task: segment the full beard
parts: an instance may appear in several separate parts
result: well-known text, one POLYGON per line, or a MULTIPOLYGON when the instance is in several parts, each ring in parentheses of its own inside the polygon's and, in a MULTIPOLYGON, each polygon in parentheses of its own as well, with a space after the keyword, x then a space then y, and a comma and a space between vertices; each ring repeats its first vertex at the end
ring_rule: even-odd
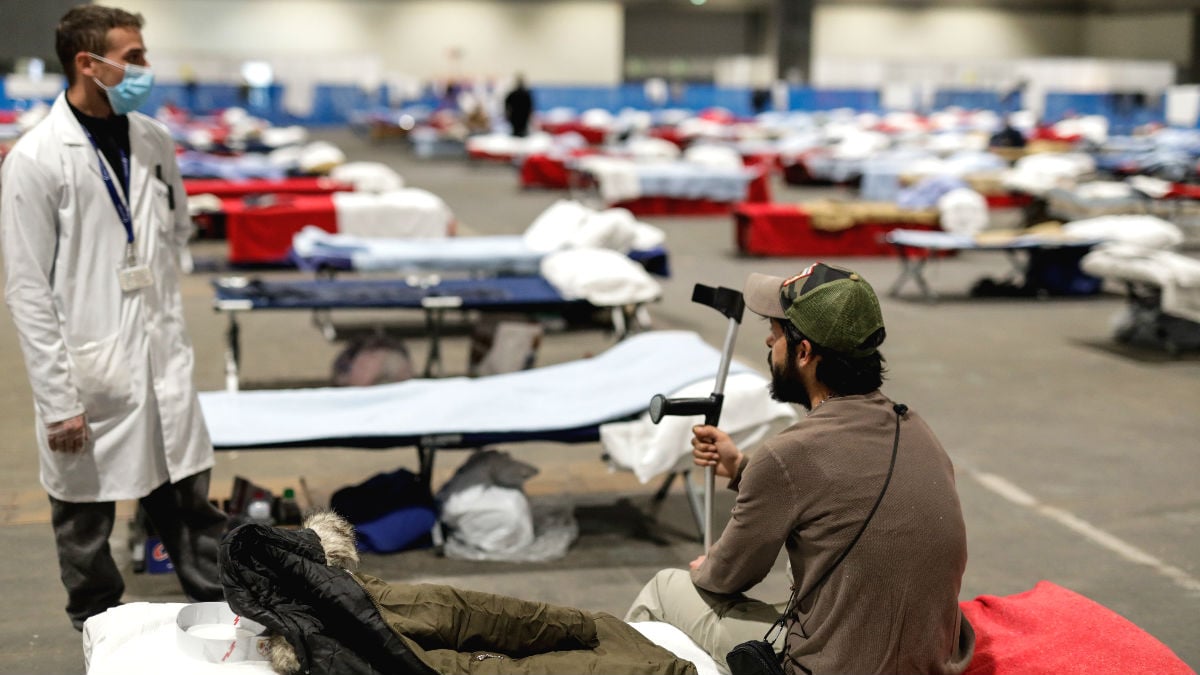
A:
POLYGON ((807 410, 811 410, 811 400, 793 360, 789 358, 788 362, 781 368, 777 369, 771 358, 772 353, 768 352, 768 363, 772 377, 769 390, 772 398, 780 402, 798 404, 807 410))

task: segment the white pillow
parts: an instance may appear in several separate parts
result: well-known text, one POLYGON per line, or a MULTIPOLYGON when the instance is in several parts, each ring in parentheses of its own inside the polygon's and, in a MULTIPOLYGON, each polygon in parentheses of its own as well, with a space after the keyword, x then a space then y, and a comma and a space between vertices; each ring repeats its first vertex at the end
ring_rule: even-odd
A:
POLYGON ((988 213, 986 200, 980 193, 968 188, 960 188, 949 191, 938 200, 939 221, 943 230, 953 233, 971 235, 979 233, 985 229, 988 223, 988 213))
POLYGON ((583 221, 582 226, 574 233, 569 242, 570 248, 605 248, 627 253, 632 247, 636 235, 637 221, 629 210, 622 208, 613 208, 588 214, 583 221))
POLYGON ((404 182, 400 174, 387 165, 380 162, 371 162, 362 161, 346 163, 333 168, 330 173, 330 177, 335 180, 352 184, 356 191, 366 192, 381 193, 398 190, 404 187, 404 182))
POLYGON ((550 253, 541 260, 541 273, 566 299, 582 298, 599 307, 612 307, 647 302, 658 299, 661 295, 661 287, 642 266, 632 261, 627 255, 608 249, 577 248, 550 253))
POLYGON ((545 252, 553 251, 566 247, 581 227, 591 211, 579 202, 568 200, 559 200, 542 212, 525 231, 523 236, 525 244, 534 251, 545 252))

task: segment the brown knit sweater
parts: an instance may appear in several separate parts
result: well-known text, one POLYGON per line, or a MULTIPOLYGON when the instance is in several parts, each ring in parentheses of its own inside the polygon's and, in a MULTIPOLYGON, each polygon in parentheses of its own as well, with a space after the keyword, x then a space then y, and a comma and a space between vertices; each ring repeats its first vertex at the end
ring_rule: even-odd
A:
MULTIPOLYGON (((785 666, 789 673, 811 672, 816 674, 921 673, 956 675, 966 669, 974 649, 974 633, 959 609, 958 595, 967 557, 965 529, 950 460, 927 424, 911 410, 903 417, 894 475, 878 510, 855 547, 822 587, 810 594, 788 626, 785 666)), ((857 533, 884 485, 891 456, 896 420, 891 401, 878 391, 868 394, 830 399, 754 452, 729 485, 739 493, 729 523, 692 577, 697 586, 716 593, 744 592, 765 578, 782 547, 786 547, 795 584, 803 595, 816 584, 857 533)))

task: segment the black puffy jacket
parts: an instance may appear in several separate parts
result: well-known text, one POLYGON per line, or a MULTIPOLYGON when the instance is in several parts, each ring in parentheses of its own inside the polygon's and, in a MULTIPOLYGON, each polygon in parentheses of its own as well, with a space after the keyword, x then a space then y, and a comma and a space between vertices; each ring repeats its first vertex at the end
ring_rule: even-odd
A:
POLYGON ((383 621, 371 596, 348 571, 327 565, 320 537, 310 529, 290 531, 249 523, 232 531, 223 541, 220 551, 221 579, 227 603, 236 612, 264 625, 272 634, 282 635, 295 650, 301 673, 363 675, 435 675, 383 621))

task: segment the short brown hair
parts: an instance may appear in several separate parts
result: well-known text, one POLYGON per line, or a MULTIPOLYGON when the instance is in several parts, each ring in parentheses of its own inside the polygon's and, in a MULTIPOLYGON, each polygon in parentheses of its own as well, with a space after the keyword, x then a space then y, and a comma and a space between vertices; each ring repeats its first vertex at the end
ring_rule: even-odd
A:
POLYGON ((55 47, 58 58, 68 79, 68 83, 73 83, 75 79, 74 57, 80 52, 90 52, 103 55, 107 50, 107 36, 110 29, 122 27, 140 30, 143 25, 143 17, 139 14, 131 13, 122 9, 93 5, 81 5, 71 9, 61 18, 57 26, 55 47))

